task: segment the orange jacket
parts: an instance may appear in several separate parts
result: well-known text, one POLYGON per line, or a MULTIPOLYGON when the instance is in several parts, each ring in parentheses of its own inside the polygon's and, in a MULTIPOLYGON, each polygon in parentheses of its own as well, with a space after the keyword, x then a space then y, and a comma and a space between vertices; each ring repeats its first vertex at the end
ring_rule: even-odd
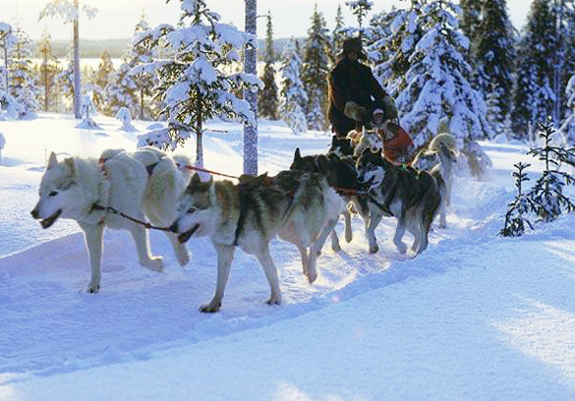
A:
POLYGON ((384 148, 384 155, 386 159, 395 164, 407 163, 410 164, 414 156, 414 150, 415 152, 414 144, 410 136, 403 128, 399 127, 398 134, 390 139, 386 139, 382 131, 381 130, 377 131, 382 135, 384 148))

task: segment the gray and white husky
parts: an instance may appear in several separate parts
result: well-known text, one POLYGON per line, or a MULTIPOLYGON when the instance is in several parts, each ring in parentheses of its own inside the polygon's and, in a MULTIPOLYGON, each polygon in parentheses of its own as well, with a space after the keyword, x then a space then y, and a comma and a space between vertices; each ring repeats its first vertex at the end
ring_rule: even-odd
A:
POLYGON ((370 187, 367 201, 370 216, 367 230, 370 253, 376 253, 379 249, 375 235, 375 230, 383 216, 394 216, 398 221, 393 241, 401 253, 405 253, 407 248, 402 239, 406 229, 413 234, 415 239, 411 249, 415 254, 419 254, 427 248, 429 227, 438 209, 441 199, 441 188, 444 184, 440 176, 438 180, 425 171, 419 171, 409 167, 405 168, 397 166, 384 159, 379 152, 374 153, 367 149, 359 158, 356 163, 360 181, 368 183, 370 187))
POLYGON ((217 253, 217 280, 215 293, 210 303, 199 309, 204 312, 216 312, 220 309, 236 246, 240 247, 244 252, 255 255, 263 269, 271 289, 269 304, 281 304, 281 296, 276 267, 269 251, 269 242, 276 236, 297 246, 301 254, 303 271, 311 284, 317 277, 316 260, 328 235, 332 230, 344 205, 340 198, 321 175, 297 171, 285 171, 272 178, 265 176, 254 177, 242 176, 239 184, 235 185, 228 180, 203 182, 197 174, 193 176, 189 185, 180 199, 178 215, 171 228, 174 232, 179 233, 179 240, 183 243, 193 237, 209 237, 217 253))
MULTIPOLYGON (((86 159, 73 157, 58 161, 55 153, 51 154, 40 184, 39 193, 40 199, 31 213, 34 218, 40 220, 43 228, 50 228, 58 218, 67 218, 76 220, 84 233, 91 266, 91 279, 87 290, 92 293, 98 292, 100 288, 104 228, 125 229, 131 233, 135 243, 140 264, 151 270, 161 272, 164 268, 162 257, 150 255, 148 232, 145 227, 109 211, 109 207, 141 221, 148 219, 153 224, 166 227, 172 223, 176 215, 177 202, 184 190, 189 175, 178 170, 174 160, 158 149, 152 148, 144 148, 133 153, 129 153, 122 150, 105 150, 99 159, 86 159)), ((168 233, 178 261, 182 266, 188 263, 190 256, 186 247, 178 242, 175 234, 168 233)), ((187 163, 187 159, 181 158, 182 163, 187 163)))
POLYGON ((440 133, 433 138, 427 147, 419 151, 413 161, 412 166, 418 169, 428 171, 435 177, 441 177, 445 184, 443 191, 439 214, 440 218, 439 226, 442 228, 447 228, 446 213, 446 208, 450 206, 450 201, 452 192, 454 168, 457 162, 457 158, 459 154, 456 138, 452 135, 448 133, 440 133))

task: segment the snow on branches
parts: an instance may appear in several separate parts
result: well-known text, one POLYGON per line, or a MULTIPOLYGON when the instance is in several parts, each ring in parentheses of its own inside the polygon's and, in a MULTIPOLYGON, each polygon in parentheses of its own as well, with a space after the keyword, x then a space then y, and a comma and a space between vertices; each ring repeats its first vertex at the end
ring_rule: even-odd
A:
MULTIPOLYGON (((200 146, 204 123, 208 119, 222 115, 236 119, 246 124, 255 125, 255 115, 250 109, 249 103, 236 95, 245 88, 250 90, 261 85, 261 81, 255 76, 249 74, 232 72, 233 64, 241 61, 240 52, 245 46, 257 46, 254 37, 230 25, 221 23, 219 15, 209 10, 205 0, 180 0, 181 6, 180 22, 177 27, 164 24, 141 34, 134 42, 151 42, 147 45, 164 47, 168 54, 174 54, 168 59, 156 59, 150 64, 159 74, 160 82, 157 95, 161 96, 165 104, 162 113, 166 115, 169 125, 164 137, 155 139, 160 146, 173 148, 187 139, 190 132, 195 132, 200 146)), ((151 69, 149 64, 143 64, 133 69, 133 73, 151 69)), ((200 158, 201 146, 196 157, 200 158)))

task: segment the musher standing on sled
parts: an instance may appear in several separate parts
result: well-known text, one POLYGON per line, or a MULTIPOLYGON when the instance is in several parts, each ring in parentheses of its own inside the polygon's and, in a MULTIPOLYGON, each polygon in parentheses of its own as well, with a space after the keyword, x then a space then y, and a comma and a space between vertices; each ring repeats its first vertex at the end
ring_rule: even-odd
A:
POLYGON ((368 58, 363 51, 360 37, 355 37, 344 40, 341 52, 336 57, 338 61, 328 76, 329 99, 328 118, 332 126, 332 130, 338 138, 345 138, 349 131, 361 127, 370 121, 373 101, 378 99, 385 107, 386 119, 397 119, 398 115, 394 101, 379 84, 373 75, 371 69, 357 60, 368 58))
POLYGON ((390 129, 383 130, 379 125, 388 121, 396 122, 398 118, 398 112, 394 101, 379 84, 369 67, 359 62, 367 58, 363 51, 360 37, 344 39, 342 50, 337 56, 337 63, 328 75, 329 100, 328 117, 332 126, 332 130, 337 138, 345 138, 351 130, 373 125, 383 137, 385 156, 389 161, 398 164, 411 161, 414 155, 413 143, 409 135, 396 124, 389 124, 390 129))

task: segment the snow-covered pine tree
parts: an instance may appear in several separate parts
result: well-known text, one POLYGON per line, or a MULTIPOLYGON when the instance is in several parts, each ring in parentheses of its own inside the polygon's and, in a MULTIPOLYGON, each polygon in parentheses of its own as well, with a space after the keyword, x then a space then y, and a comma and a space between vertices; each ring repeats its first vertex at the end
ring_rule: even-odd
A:
POLYGON ((298 50, 298 46, 296 40, 292 37, 286 45, 283 51, 280 71, 281 75, 280 116, 292 130, 296 134, 307 132, 307 125, 304 105, 307 104, 307 95, 300 77, 302 65, 298 50))
MULTIPOLYGON (((64 19, 64 24, 71 23, 73 24, 73 76, 73 111, 77 119, 81 118, 81 108, 82 104, 81 97, 82 96, 80 62, 79 18, 80 10, 79 0, 73 0, 73 2, 66 0, 52 0, 50 3, 46 4, 39 17, 41 19, 48 17, 52 18, 56 17, 60 17, 64 19)), ((89 19, 93 18, 98 10, 86 5, 81 6, 89 19)))
POLYGON ((120 130, 128 132, 135 132, 139 131, 132 125, 132 117, 129 109, 125 107, 121 107, 118 111, 115 116, 115 118, 121 122, 122 122, 122 127, 118 128, 120 130))
MULTIPOLYGON (((74 66, 75 64, 73 58, 73 47, 68 49, 67 63, 64 67, 56 76, 55 80, 58 92, 61 93, 62 98, 61 103, 63 107, 63 111, 69 112, 73 108, 74 94, 74 66)), ((81 115, 81 110, 79 110, 79 111, 81 115)))
MULTIPOLYGON (((422 27, 418 22, 418 18, 421 14, 421 1, 415 0, 411 0, 411 8, 397 10, 388 14, 386 18, 389 22, 390 33, 383 38, 377 41, 368 48, 370 54, 379 53, 373 70, 375 75, 384 86, 388 94, 393 98, 397 98, 402 91, 407 87, 407 73, 411 66, 410 58, 415 51, 417 44, 424 34, 422 27)), ((400 116, 409 111, 409 105, 403 103, 402 108, 398 109, 400 116)))
MULTIPOLYGON (((160 76, 159 94, 166 105, 162 112, 168 116, 168 129, 161 131, 156 131, 143 140, 167 148, 174 148, 189 138, 191 133, 196 134, 196 163, 203 165, 202 137, 206 121, 221 114, 238 119, 245 124, 256 124, 256 118, 247 101, 236 97, 235 92, 244 88, 250 90, 259 86, 262 82, 254 75, 243 73, 226 73, 227 67, 241 60, 238 52, 247 45, 255 46, 255 38, 230 25, 219 22, 220 17, 208 8, 205 0, 180 0, 181 4, 180 24, 177 28, 164 24, 141 35, 139 41, 150 41, 149 46, 157 46, 161 39, 165 39, 165 44, 173 50, 173 58, 169 60, 160 60, 155 63, 160 76)), ((149 66, 144 65, 134 69, 134 73, 149 66)))
POLYGON ((482 92, 488 101, 488 119, 495 134, 503 134, 505 121, 510 109, 513 83, 512 74, 514 67, 515 54, 513 34, 510 30, 511 26, 506 8, 506 0, 483 0, 481 23, 473 29, 475 35, 475 43, 473 47, 474 58, 477 64, 476 83, 476 89, 482 92))
POLYGON ((115 70, 110 56, 107 50, 104 50, 101 54, 101 60, 97 69, 91 77, 90 82, 93 93, 95 106, 98 111, 105 114, 110 114, 107 102, 106 93, 106 88, 108 85, 111 75, 115 70))
POLYGON ((522 183, 529 180, 524 170, 531 165, 520 162, 513 166, 517 169, 512 174, 515 179, 515 185, 517 189, 517 193, 514 200, 508 205, 506 214, 504 227, 499 233, 499 235, 507 237, 518 237, 523 235, 525 231, 526 225, 533 229, 531 222, 524 216, 532 210, 534 206, 530 198, 523 193, 522 183))
POLYGON ((553 58, 556 47, 556 35, 555 18, 552 8, 551 0, 534 0, 532 4, 525 29, 518 48, 517 78, 513 96, 513 109, 511 115, 511 127, 514 134, 524 138, 532 136, 538 128, 538 122, 546 120, 547 116, 552 114, 554 101, 553 80, 554 75, 553 58))
POLYGON ((43 94, 41 94, 40 99, 43 111, 52 111, 52 105, 55 99, 55 81, 58 70, 58 63, 57 58, 53 55, 51 41, 51 36, 47 30, 45 30, 38 44, 37 48, 42 60, 39 69, 39 76, 40 85, 43 90, 43 94))
POLYGON ((333 65, 336 63, 336 54, 340 51, 342 47, 343 41, 346 37, 344 28, 345 26, 341 4, 338 4, 335 20, 335 25, 332 34, 330 38, 330 48, 329 54, 330 60, 333 65))
POLYGON ((564 97, 564 89, 571 75, 575 73, 575 49, 569 48, 575 44, 575 10, 575 0, 555 0, 552 5, 552 9, 555 17, 555 26, 556 30, 555 37, 555 48, 552 62, 554 71, 553 80, 554 100, 553 111, 552 115, 556 126, 559 126, 564 115, 567 110, 566 100, 564 97))
POLYGON ((567 105, 570 109, 564 122, 559 130, 563 137, 565 142, 570 146, 575 146, 575 75, 573 75, 569 81, 566 89, 567 105))
POLYGON ((327 104, 327 90, 328 58, 328 41, 326 24, 322 13, 319 12, 316 5, 311 20, 311 26, 308 31, 308 36, 305 43, 305 53, 301 76, 308 100, 305 109, 308 127, 315 130, 323 130, 326 126, 326 120, 325 115, 327 104))
POLYGON ((134 67, 127 59, 127 54, 125 53, 123 57, 123 62, 118 69, 113 72, 110 76, 108 84, 105 89, 107 101, 107 114, 114 115, 122 107, 127 107, 135 116, 138 112, 138 96, 137 85, 131 72, 134 67))
POLYGON ((409 60, 411 65, 406 75, 408 85, 399 95, 396 101, 399 109, 404 111, 400 123, 412 136, 416 146, 422 146, 437 132, 439 120, 446 115, 450 117, 450 132, 461 139, 478 139, 492 136, 492 131, 486 118, 487 109, 482 95, 471 87, 469 81, 471 69, 462 54, 469 45, 469 41, 458 29, 458 19, 453 15, 459 13, 459 8, 450 1, 439 0, 430 2, 423 7, 415 22, 425 34, 415 46, 415 50, 409 60))
POLYGON ((460 27, 463 33, 471 42, 470 50, 472 50, 473 44, 477 43, 481 39, 479 33, 479 27, 482 21, 482 8, 485 4, 487 0, 459 0, 459 6, 461 10, 461 14, 460 27))
POLYGON ((373 2, 369 0, 349 0, 344 3, 350 8, 352 12, 356 17, 358 21, 359 28, 363 28, 363 22, 371 10, 373 6, 373 2))
POLYGON ((17 118, 24 110, 23 106, 19 104, 17 100, 11 95, 10 84, 10 55, 13 47, 17 40, 11 25, 0 21, 0 50, 2 53, 0 68, 0 120, 3 120, 7 118, 17 118))
POLYGON ((275 77, 276 73, 274 65, 275 61, 272 20, 271 13, 268 13, 267 18, 267 23, 265 47, 264 59, 265 59, 264 73, 261 79, 264 85, 263 89, 259 91, 258 108, 258 112, 260 116, 274 120, 278 119, 278 89, 275 77))
POLYGON ((40 90, 36 84, 31 57, 31 41, 25 32, 21 28, 16 28, 14 33, 16 37, 16 42, 12 48, 10 56, 11 60, 9 68, 10 86, 11 94, 23 108, 19 117, 23 118, 34 114, 40 107, 38 99, 40 95, 40 90))
POLYGON ((81 112, 84 117, 80 124, 76 128, 83 129, 98 130, 103 129, 91 118, 91 114, 94 114, 96 111, 96 109, 91 96, 87 94, 83 96, 82 101, 81 112))
MULTIPOLYGON (((158 85, 159 81, 154 70, 139 69, 137 73, 131 70, 132 79, 136 86, 138 101, 138 115, 140 120, 153 118, 158 113, 161 106, 160 102, 152 99, 153 95, 153 89, 158 85)), ((127 57, 127 63, 133 68, 139 65, 151 63, 157 57, 156 50, 156 46, 149 46, 149 42, 143 43, 138 40, 140 34, 149 30, 149 26, 144 15, 143 15, 136 26, 132 42, 132 46, 127 57)))
POLYGON ((575 185, 575 178, 565 171, 559 169, 562 163, 567 163, 575 166, 575 148, 567 149, 552 145, 556 133, 551 117, 548 117, 545 123, 539 124, 539 134, 542 140, 542 146, 530 149, 528 154, 532 155, 545 163, 545 169, 540 177, 527 195, 534 204, 534 211, 541 220, 547 222, 556 219, 559 215, 565 211, 571 212, 575 210, 575 204, 563 193, 564 185, 575 185))

